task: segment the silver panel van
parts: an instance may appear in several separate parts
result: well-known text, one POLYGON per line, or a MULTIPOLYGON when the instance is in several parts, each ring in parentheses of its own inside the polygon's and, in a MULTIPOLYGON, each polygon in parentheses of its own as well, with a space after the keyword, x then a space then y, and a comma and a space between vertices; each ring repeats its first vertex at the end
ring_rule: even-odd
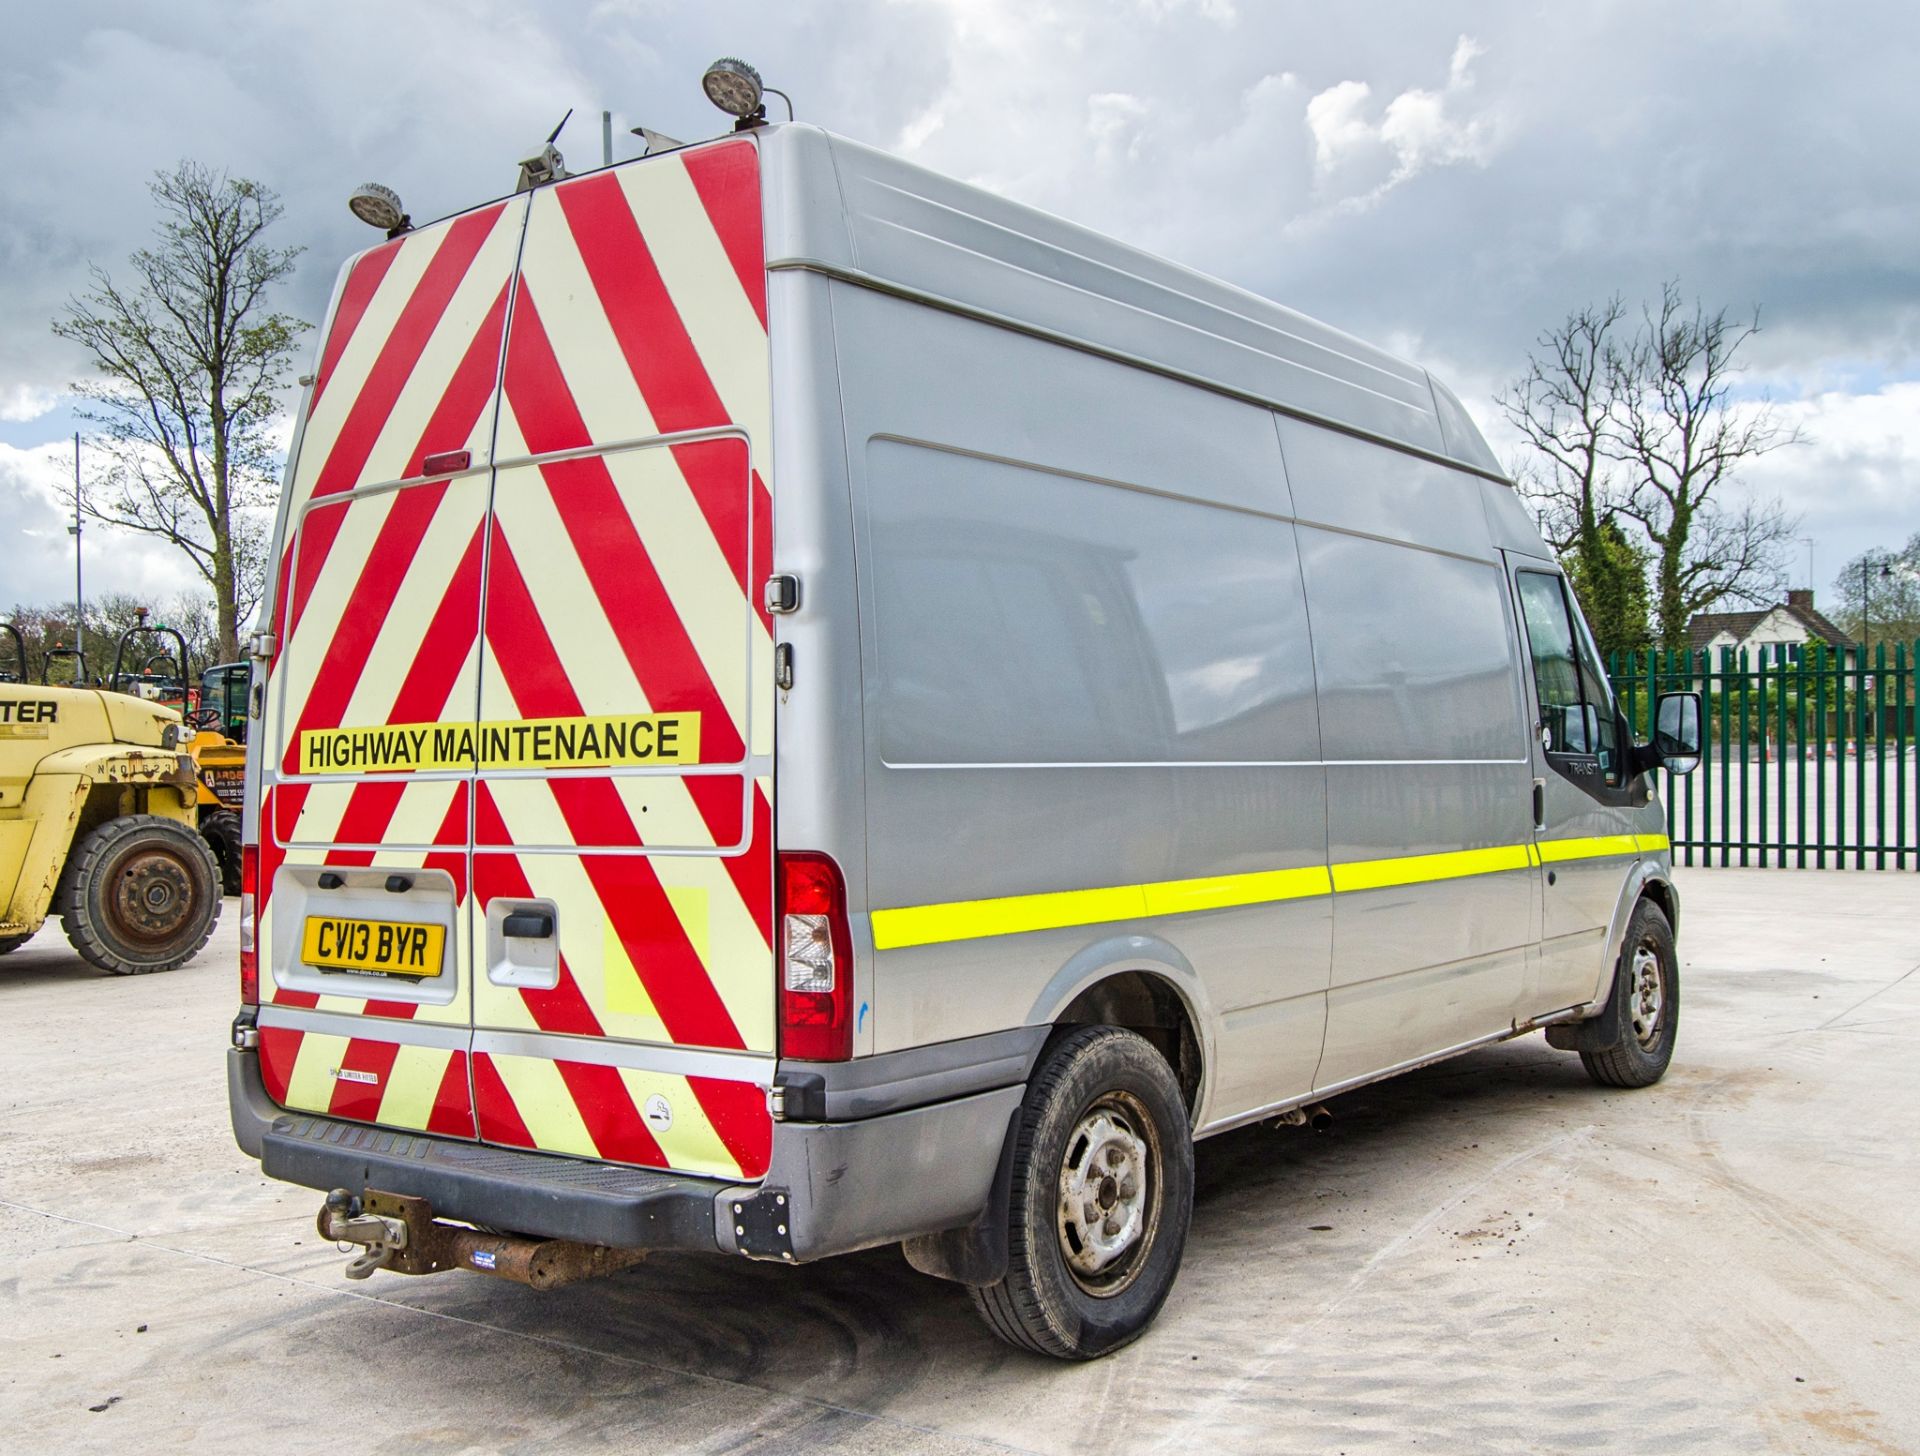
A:
POLYGON ((963 1284, 995 1333, 1032 1352, 1087 1359, 1139 1336, 1167 1296, 1187 1237, 1196 1140, 1259 1120, 1296 1121, 1340 1091, 1539 1027, 1606 1086, 1647 1086, 1667 1068, 1677 1028, 1676 895, 1653 769, 1687 772, 1699 750, 1699 699, 1668 695, 1644 744, 1618 709, 1564 577, 1459 401, 1424 371, 1303 316, 1056 219, 803 125, 785 124, 553 181, 383 242, 342 270, 289 464, 252 694, 241 1001, 228 1068, 236 1139, 272 1176, 327 1192, 320 1230, 363 1247, 350 1273, 464 1268, 547 1287, 668 1248, 795 1262, 896 1241, 919 1270, 963 1284))

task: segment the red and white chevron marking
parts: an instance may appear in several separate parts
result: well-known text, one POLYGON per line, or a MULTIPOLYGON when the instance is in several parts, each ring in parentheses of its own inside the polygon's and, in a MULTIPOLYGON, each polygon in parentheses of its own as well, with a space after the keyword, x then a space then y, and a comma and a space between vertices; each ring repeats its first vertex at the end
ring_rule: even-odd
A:
POLYGON ((272 946, 272 872, 282 864, 445 868, 458 888, 457 955, 469 987, 449 1007, 262 986, 272 1006, 357 1016, 345 1048, 312 1027, 275 1030, 276 1097, 288 1105, 413 1128, 428 1116, 507 1145, 737 1177, 763 1172, 771 1133, 763 1095, 772 1052, 771 630, 753 586, 771 566, 770 397, 757 151, 736 140, 570 181, 399 239, 360 258, 347 275, 328 334, 291 488, 294 523, 280 562, 282 646, 268 697, 277 756, 263 812, 261 944, 272 946), (292 783, 302 731, 471 718, 486 720, 650 712, 700 714, 699 768, 681 774, 387 775, 292 783), (470 929, 494 895, 552 900, 559 908, 560 984, 547 992, 498 984, 477 973, 470 929), (442 1079, 467 1078, 468 1100, 419 1097, 421 1047, 401 1045, 384 1071, 339 1059, 379 1061, 383 1020, 476 1024, 485 1050, 446 1059, 442 1079), (471 473, 411 484, 427 455, 466 449, 471 473), (344 1071, 404 1077, 414 1091, 393 1104, 344 1071), (713 1049, 698 1074, 646 1046, 713 1049), (583 1042, 619 1046, 618 1056, 585 1055, 583 1042))

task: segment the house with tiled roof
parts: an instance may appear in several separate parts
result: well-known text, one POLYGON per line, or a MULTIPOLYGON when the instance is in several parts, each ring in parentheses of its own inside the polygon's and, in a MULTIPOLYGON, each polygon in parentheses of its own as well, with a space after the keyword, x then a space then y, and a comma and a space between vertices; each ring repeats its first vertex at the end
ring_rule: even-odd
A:
POLYGON ((1817 642, 1844 653, 1851 645, 1849 637, 1814 607, 1814 592, 1810 589, 1790 589, 1785 602, 1754 610, 1696 614, 1689 621, 1689 646, 1695 651, 1709 651, 1717 663, 1721 648, 1732 650, 1803 646, 1817 642))

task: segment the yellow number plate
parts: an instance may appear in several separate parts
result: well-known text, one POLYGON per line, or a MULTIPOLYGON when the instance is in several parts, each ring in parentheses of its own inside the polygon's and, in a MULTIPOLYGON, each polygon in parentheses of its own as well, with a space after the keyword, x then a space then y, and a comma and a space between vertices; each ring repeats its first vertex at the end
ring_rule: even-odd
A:
POLYGON ((414 978, 429 978, 440 973, 446 928, 438 924, 402 923, 315 916, 305 920, 302 959, 318 968, 414 978))

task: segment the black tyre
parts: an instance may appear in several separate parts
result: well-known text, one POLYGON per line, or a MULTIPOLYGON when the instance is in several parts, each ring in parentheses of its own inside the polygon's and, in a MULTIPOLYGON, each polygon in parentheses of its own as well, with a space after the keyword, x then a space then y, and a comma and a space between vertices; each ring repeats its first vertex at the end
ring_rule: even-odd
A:
POLYGON ((1010 1193, 1008 1273, 996 1284, 970 1290, 976 1308, 993 1333, 1016 1347, 1064 1359, 1088 1360, 1122 1347, 1138 1337, 1156 1317, 1178 1272, 1190 1219, 1193 1189, 1193 1149, 1185 1102, 1168 1063, 1140 1036, 1112 1027, 1078 1027, 1057 1038, 1040 1060, 1028 1089, 1015 1150, 1010 1193))
POLYGON ((1673 932, 1664 912, 1654 901, 1642 899, 1629 922, 1614 980, 1612 1013, 1618 1032, 1609 1044, 1580 1047, 1581 1060, 1590 1077, 1599 1085, 1623 1088, 1647 1087, 1659 1081, 1670 1065, 1676 1042, 1679 1011, 1678 963, 1673 932))
POLYGON ((210 848, 195 830, 177 822, 146 814, 113 819, 91 830, 74 848, 57 896, 68 939, 76 951, 91 964, 111 974, 128 974, 172 970, 185 963, 207 943, 221 908, 219 870, 210 848))
POLYGON ((0 955, 5 955, 27 943, 31 936, 25 935, 0 936, 0 955))
POLYGON ((210 813, 203 810, 200 822, 200 832, 213 852, 219 869, 222 893, 231 896, 241 894, 241 855, 242 831, 240 815, 230 810, 220 810, 210 813))

